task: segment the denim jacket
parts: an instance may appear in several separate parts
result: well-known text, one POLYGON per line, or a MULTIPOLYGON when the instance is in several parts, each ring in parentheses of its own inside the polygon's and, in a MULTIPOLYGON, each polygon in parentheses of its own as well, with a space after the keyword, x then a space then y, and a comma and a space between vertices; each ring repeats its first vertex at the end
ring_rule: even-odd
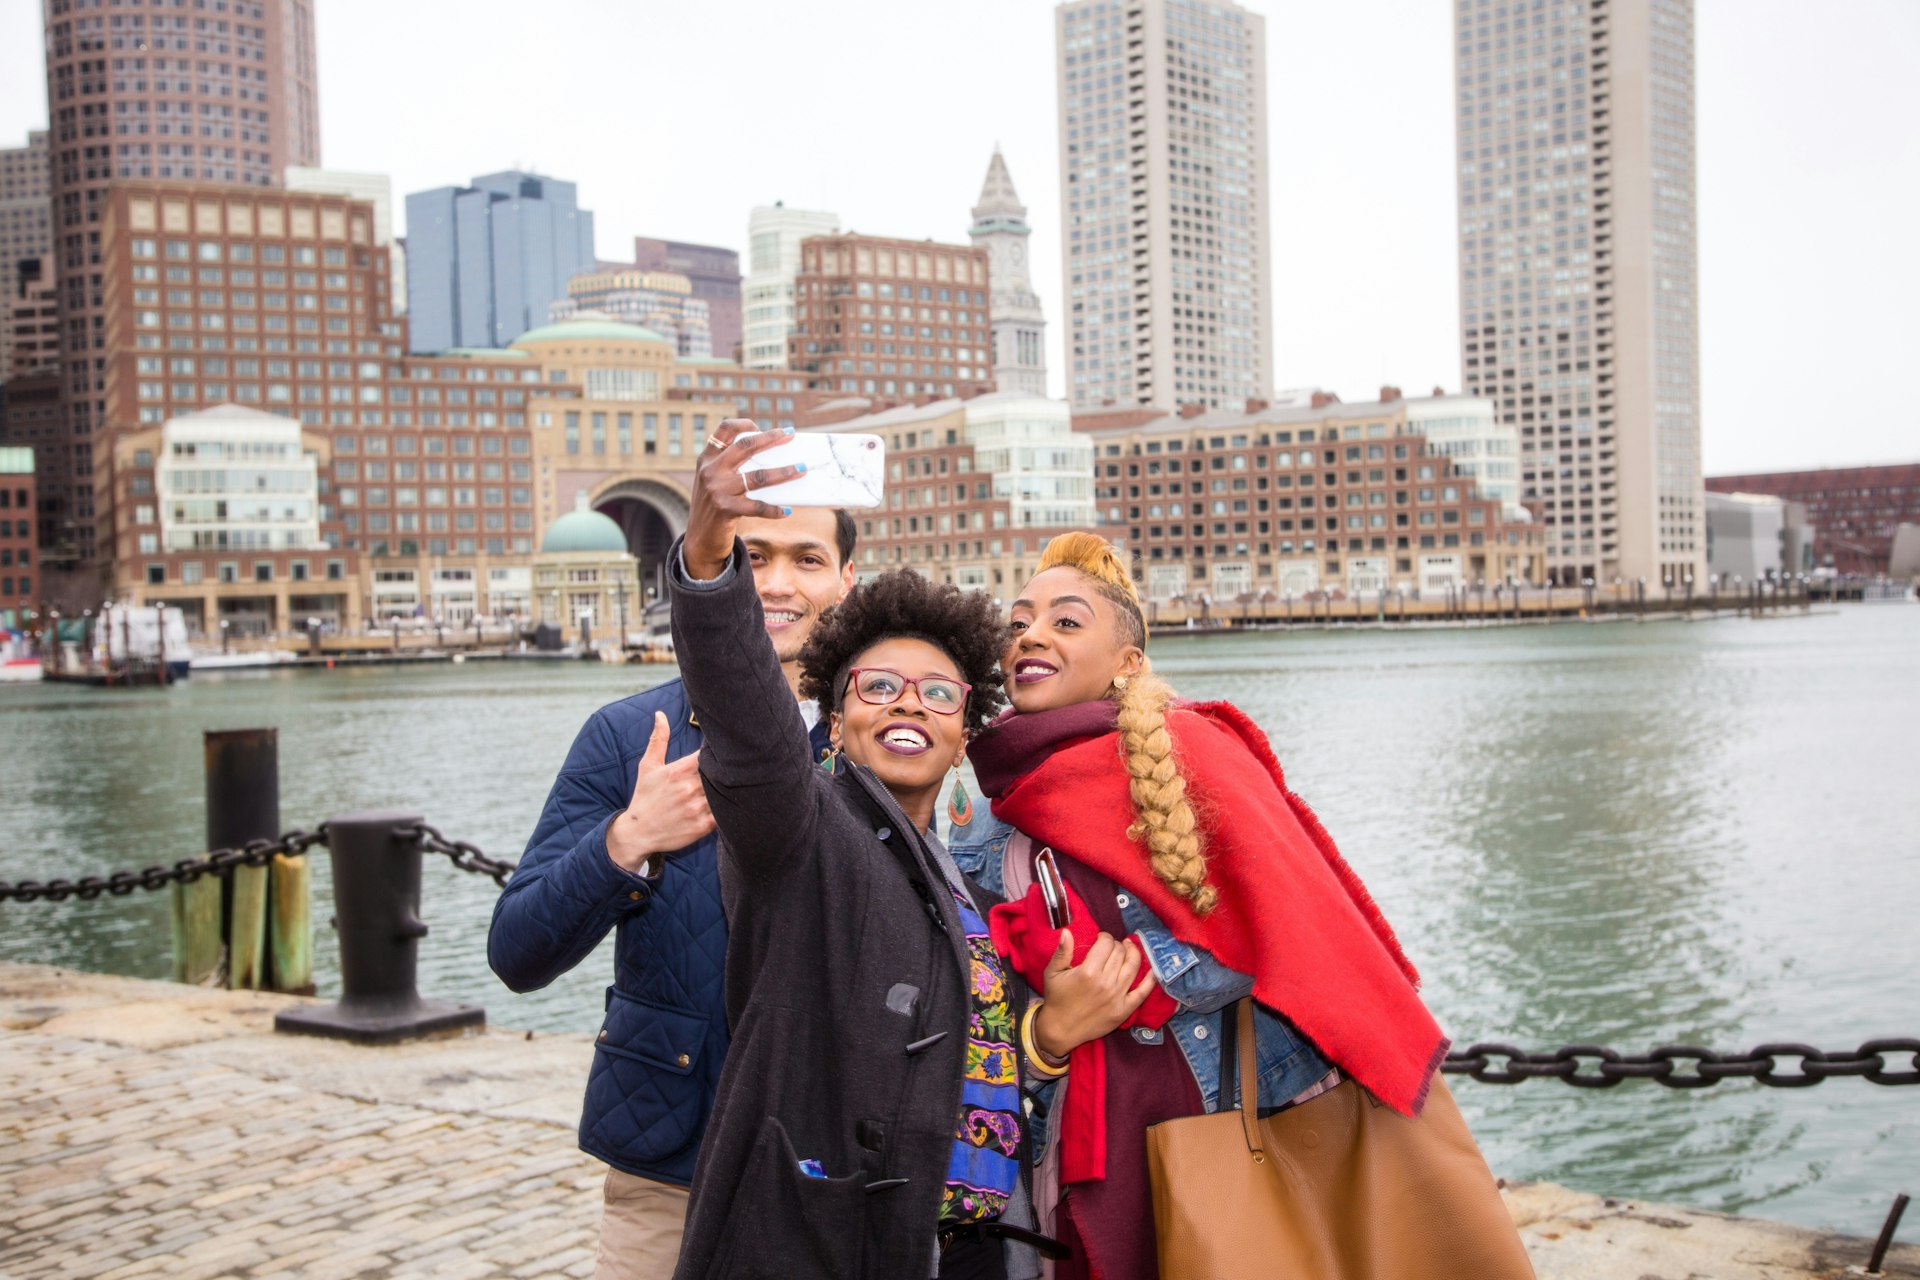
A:
MULTIPOLYGON (((1128 930, 1141 938, 1159 983, 1181 1008, 1160 1031, 1136 1027, 1129 1033, 1142 1043, 1157 1043, 1169 1033, 1183 1052, 1209 1113, 1219 1109, 1221 1023, 1237 1001, 1251 992, 1252 978, 1227 968, 1205 950, 1178 941, 1150 909, 1124 890, 1117 890, 1116 901, 1128 930)), ((1259 1097, 1263 1106, 1275 1106, 1299 1093, 1327 1074, 1331 1066, 1310 1041, 1284 1018, 1258 1004, 1255 1011, 1259 1097)), ((1004 895, 1003 855, 1016 830, 980 806, 972 823, 949 829, 949 850, 960 869, 983 887, 1004 895)), ((1228 1105, 1239 1105, 1237 1089, 1228 1105)))

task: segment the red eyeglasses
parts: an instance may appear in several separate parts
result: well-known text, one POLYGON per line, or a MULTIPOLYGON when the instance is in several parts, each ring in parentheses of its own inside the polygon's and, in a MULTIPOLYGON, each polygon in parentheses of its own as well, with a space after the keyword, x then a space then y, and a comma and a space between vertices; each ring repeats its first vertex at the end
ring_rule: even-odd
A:
POLYGON ((883 668, 852 668, 849 673, 849 686, 862 701, 871 705, 886 706, 898 701, 909 687, 913 687, 923 707, 937 714, 952 715, 962 710, 972 686, 967 682, 941 677, 909 678, 896 671, 883 668))

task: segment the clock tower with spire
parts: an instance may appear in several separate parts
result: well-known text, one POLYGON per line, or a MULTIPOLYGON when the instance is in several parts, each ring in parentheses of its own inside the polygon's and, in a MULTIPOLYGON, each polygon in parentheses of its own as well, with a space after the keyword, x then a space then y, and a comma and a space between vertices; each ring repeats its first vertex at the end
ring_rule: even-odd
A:
POLYGON ((1030 229, 1026 221, 1026 207, 1019 201, 1003 157, 996 146, 978 203, 972 209, 971 241, 989 252, 990 314, 994 350, 993 373, 998 390, 1023 392, 1044 397, 1047 393, 1044 341, 1045 321, 1041 303, 1030 283, 1027 249, 1030 229))

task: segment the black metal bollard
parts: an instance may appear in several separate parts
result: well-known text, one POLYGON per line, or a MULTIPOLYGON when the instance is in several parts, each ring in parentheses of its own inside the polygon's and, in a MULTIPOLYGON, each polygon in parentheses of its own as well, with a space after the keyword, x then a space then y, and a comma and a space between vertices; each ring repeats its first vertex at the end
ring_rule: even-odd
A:
POLYGON ((416 836, 398 834, 420 824, 421 816, 397 811, 373 811, 332 818, 328 827, 344 994, 338 1003, 282 1010, 275 1018, 275 1030, 378 1044, 484 1025, 486 1015, 480 1006, 423 1000, 417 992, 417 941, 429 931, 419 916, 423 851, 416 836))

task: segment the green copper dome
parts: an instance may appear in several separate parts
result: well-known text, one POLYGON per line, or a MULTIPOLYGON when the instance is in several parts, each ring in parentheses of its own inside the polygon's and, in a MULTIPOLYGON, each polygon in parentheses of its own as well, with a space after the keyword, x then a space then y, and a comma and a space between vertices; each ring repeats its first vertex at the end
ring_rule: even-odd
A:
POLYGON ((606 318, 580 318, 565 320, 531 329, 514 339, 514 345, 559 341, 608 340, 652 343, 673 346, 672 341, 658 332, 641 326, 606 318))
POLYGON ((556 519, 546 532, 541 545, 542 554, 576 552, 618 553, 627 551, 626 538, 619 525, 610 518, 587 507, 585 497, 581 495, 577 509, 556 519))

